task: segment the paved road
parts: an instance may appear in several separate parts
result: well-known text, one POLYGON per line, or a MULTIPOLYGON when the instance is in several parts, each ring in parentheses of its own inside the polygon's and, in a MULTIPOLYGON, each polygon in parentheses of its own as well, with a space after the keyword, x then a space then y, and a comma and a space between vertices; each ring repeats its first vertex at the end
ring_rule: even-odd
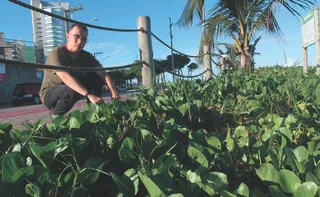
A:
MULTIPOLYGON (((21 130, 25 129, 24 123, 27 122, 33 123, 38 120, 43 120, 47 122, 51 121, 49 117, 49 111, 45 106, 41 104, 42 105, 32 105, 17 107, 4 108, 0 109, 0 123, 7 122, 13 125, 13 128, 21 130)), ((86 103, 86 99, 82 99, 84 100, 81 100, 75 104, 71 111, 82 108, 82 105, 86 103)), ((128 92, 126 93, 121 93, 120 96, 122 99, 126 99, 131 97, 133 95, 138 93, 136 92, 128 92)), ((103 98, 104 98, 105 102, 110 102, 110 95, 106 94, 103 98)))

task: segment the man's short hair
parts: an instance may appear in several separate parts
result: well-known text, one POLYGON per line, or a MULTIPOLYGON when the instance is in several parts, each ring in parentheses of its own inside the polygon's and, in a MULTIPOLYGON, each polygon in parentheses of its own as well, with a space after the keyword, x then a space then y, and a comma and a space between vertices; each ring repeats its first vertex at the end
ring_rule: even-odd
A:
POLYGON ((72 24, 72 25, 68 31, 68 33, 76 26, 82 29, 83 31, 88 32, 88 30, 86 26, 84 24, 80 23, 76 23, 72 24))

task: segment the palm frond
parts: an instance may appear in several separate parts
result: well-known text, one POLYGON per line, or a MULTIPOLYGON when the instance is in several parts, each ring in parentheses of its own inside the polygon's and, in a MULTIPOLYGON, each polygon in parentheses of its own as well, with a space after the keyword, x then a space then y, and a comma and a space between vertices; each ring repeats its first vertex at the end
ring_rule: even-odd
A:
POLYGON ((194 16, 197 16, 200 20, 201 21, 204 14, 203 12, 204 0, 188 0, 180 17, 177 23, 176 24, 181 27, 186 28, 191 27, 194 21, 194 16))
POLYGON ((269 4, 278 5, 280 4, 284 6, 290 13, 296 17, 301 17, 301 15, 295 7, 299 7, 303 9, 303 10, 307 10, 316 5, 316 0, 267 0, 269 4))
POLYGON ((256 19, 254 22, 254 26, 256 30, 256 32, 264 31, 266 33, 275 36, 276 38, 283 39, 283 35, 281 29, 275 16, 274 11, 271 7, 273 6, 269 4, 267 5, 262 5, 262 8, 260 9, 260 13, 258 14, 256 19))

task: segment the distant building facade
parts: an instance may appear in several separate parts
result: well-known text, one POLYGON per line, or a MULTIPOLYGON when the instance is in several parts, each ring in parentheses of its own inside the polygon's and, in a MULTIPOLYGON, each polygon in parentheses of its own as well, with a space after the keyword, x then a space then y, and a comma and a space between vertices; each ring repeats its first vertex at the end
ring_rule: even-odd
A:
POLYGON ((12 60, 13 59, 12 48, 13 46, 7 43, 9 42, 6 41, 5 34, 2 32, 0 32, 0 47, 1 53, 3 57, 0 58, 8 59, 12 60))
MULTIPOLYGON (((13 90, 16 84, 27 82, 37 81, 36 69, 35 68, 20 66, 15 66, 0 64, 0 103, 10 103, 12 99, 13 90)), ((28 62, 35 62, 35 51, 33 46, 25 46, 24 41, 6 41, 4 32, 0 32, 0 58, 28 62)))
POLYGON ((24 43, 23 41, 12 41, 14 42, 9 42, 10 45, 12 45, 12 59, 15 60, 20 61, 24 61, 24 53, 23 49, 24 43))
MULTIPOLYGON (((49 52, 56 46, 60 45, 64 45, 66 42, 66 23, 63 21, 31 10, 33 30, 33 37, 35 44, 36 63, 41 63, 41 64, 45 63, 47 57, 49 52)), ((48 2, 37 0, 30 0, 31 5, 57 15, 64 16, 64 10, 69 9, 69 3, 65 2, 48 2)))

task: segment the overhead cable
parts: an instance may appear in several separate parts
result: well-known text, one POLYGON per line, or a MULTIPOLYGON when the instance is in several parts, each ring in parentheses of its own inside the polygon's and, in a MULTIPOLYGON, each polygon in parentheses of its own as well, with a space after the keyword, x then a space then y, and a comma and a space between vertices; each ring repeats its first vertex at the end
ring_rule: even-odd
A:
POLYGON ((85 23, 71 19, 64 17, 48 12, 36 7, 30 5, 22 2, 18 0, 7 0, 13 3, 17 4, 21 6, 32 10, 49 16, 60 19, 61 20, 73 23, 79 23, 92 28, 97 29, 110 31, 127 32, 133 32, 144 31, 141 29, 124 29, 112 28, 100 26, 94 25, 87 23, 85 23))
POLYGON ((41 45, 45 45, 43 46, 49 45, 49 43, 43 42, 38 42, 23 40, 7 38, 0 38, 0 40, 3 40, 1 41, 11 43, 16 42, 20 42, 18 41, 25 43, 31 43, 41 45))
POLYGON ((5 59, 1 59, 0 57, 0 63, 2 63, 8 66, 27 67, 29 67, 39 69, 44 69, 61 70, 68 71, 87 72, 93 71, 110 70, 115 70, 129 68, 136 65, 140 65, 144 62, 139 62, 132 64, 122 66, 112 67, 76 67, 62 66, 46 65, 34 63, 31 63, 19 61, 5 59))
POLYGON ((177 50, 173 48, 167 44, 158 37, 153 33, 150 34, 161 43, 170 49, 171 49, 179 54, 183 55, 184 56, 195 58, 197 58, 205 56, 206 54, 201 55, 197 56, 192 55, 188 55, 177 50))
MULTIPOLYGON (((110 31, 127 32, 133 32, 144 31, 146 30, 140 29, 122 29, 106 27, 94 25, 87 23, 82 22, 71 19, 54 14, 41 9, 22 2, 18 0, 7 0, 9 1, 16 4, 31 10, 50 16, 61 20, 73 23, 79 23, 92 28, 97 29, 110 31)), ((151 35, 164 45, 170 49, 171 49, 177 53, 187 57, 198 58, 202 57, 208 54, 209 53, 206 53, 202 55, 195 56, 193 55, 189 55, 181 52, 171 47, 154 34, 151 31, 151 35)), ((214 55, 216 54, 211 54, 214 55)))
POLYGON ((211 58, 211 61, 217 66, 219 65, 211 58))
POLYGON ((173 48, 167 44, 158 37, 153 33, 151 31, 151 35, 161 43, 170 49, 171 49, 177 53, 181 55, 193 58, 198 58, 206 56, 204 55, 209 55, 220 56, 219 54, 213 53, 205 53, 201 55, 196 56, 192 55, 189 55, 181 52, 173 48))

